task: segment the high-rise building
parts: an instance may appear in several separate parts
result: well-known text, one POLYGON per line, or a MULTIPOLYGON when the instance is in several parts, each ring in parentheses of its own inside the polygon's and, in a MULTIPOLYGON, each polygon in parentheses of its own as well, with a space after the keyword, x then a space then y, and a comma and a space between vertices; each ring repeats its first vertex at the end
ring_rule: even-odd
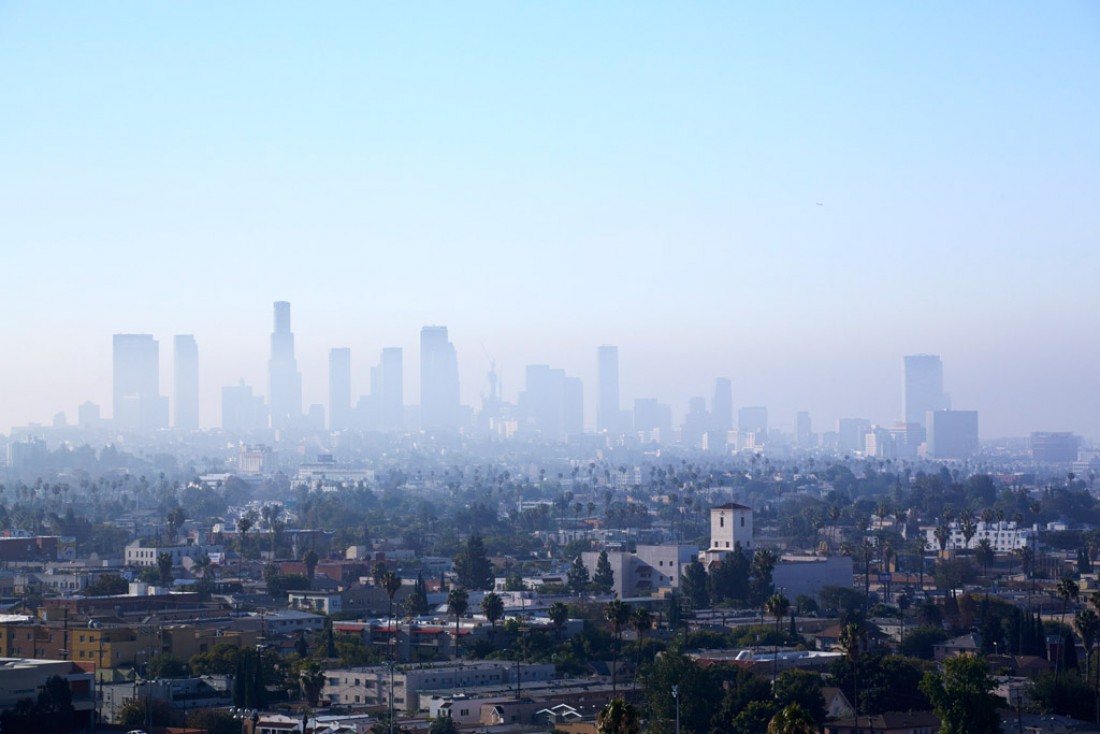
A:
POLYGON ((922 429, 927 429, 927 416, 929 412, 950 409, 949 400, 943 389, 943 371, 941 359, 938 355, 911 355, 904 357, 903 404, 903 414, 905 423, 918 426, 922 429))
POLYGON ((456 351, 449 339, 446 326, 424 326, 421 331, 420 354, 420 413, 421 427, 426 430, 457 429, 460 421, 459 378, 456 351))
POLYGON ((672 439, 672 415, 671 406, 660 403, 656 398, 642 398, 634 400, 633 417, 634 429, 642 441, 653 441, 661 443, 670 443, 672 439))
POLYGON ((301 423, 302 417, 302 379, 297 367, 294 350, 294 337, 291 327, 290 302, 274 302, 274 330, 271 336, 271 353, 269 363, 269 399, 271 428, 284 428, 301 423))
POLYGON ((151 334, 115 334, 113 338, 113 419, 116 429, 147 431, 168 427, 168 400, 159 394, 159 344, 151 334))
POLYGON ((805 449, 816 448, 817 444, 816 436, 813 434, 811 417, 808 411, 799 411, 796 416, 796 443, 799 449, 805 449))
POLYGON ((1071 432, 1032 432, 1029 438, 1029 447, 1034 461, 1045 463, 1053 463, 1068 464, 1078 460, 1079 438, 1071 432))
POLYGON ((193 335, 176 335, 173 342, 174 370, 173 374, 174 384, 173 396, 174 400, 174 428, 185 430, 199 430, 199 371, 197 343, 193 335))
POLYGON ((929 412, 926 417, 927 433, 927 454, 937 459, 968 459, 979 451, 978 411, 939 410, 929 412))
POLYGON ((721 432, 729 432, 733 427, 733 407, 732 388, 730 378, 716 378, 711 414, 713 430, 721 432))
POLYGON ((619 358, 617 346, 598 346, 597 353, 597 369, 598 373, 597 390, 597 405, 596 426, 597 432, 619 433, 622 429, 621 422, 619 384, 619 358))
POLYGON ((743 446, 746 441, 751 441, 751 446, 758 447, 767 441, 768 429, 768 412, 766 407, 760 406, 752 406, 739 409, 738 414, 738 437, 743 446))
POLYGON ((347 348, 332 348, 329 354, 329 429, 333 431, 345 430, 351 427, 352 408, 351 397, 352 393, 351 378, 351 350, 347 348))
MULTIPOLYGON (((380 427, 386 430, 401 430, 404 426, 403 361, 403 350, 398 347, 389 347, 382 350, 378 369, 377 404, 380 427)), ((374 395, 374 388, 372 388, 372 398, 374 395)))
POLYGON ((247 432, 260 430, 264 428, 267 422, 266 407, 261 396, 254 395, 252 389, 241 380, 237 386, 227 386, 222 388, 222 417, 221 424, 224 431, 231 432, 247 432))
POLYGON ((538 435, 548 440, 562 440, 583 432, 583 386, 578 378, 567 376, 564 370, 551 368, 546 365, 529 365, 526 369, 526 379, 525 390, 519 394, 518 411, 521 421, 521 431, 538 435))

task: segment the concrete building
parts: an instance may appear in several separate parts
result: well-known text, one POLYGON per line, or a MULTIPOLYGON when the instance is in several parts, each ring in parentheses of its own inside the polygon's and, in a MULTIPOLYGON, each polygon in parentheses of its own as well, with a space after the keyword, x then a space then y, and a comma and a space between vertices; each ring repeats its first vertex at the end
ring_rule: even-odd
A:
POLYGON ((81 730, 91 724, 95 708, 95 690, 94 675, 92 671, 72 661, 16 658, 0 658, 0 709, 10 710, 22 699, 35 699, 39 691, 51 677, 60 677, 68 683, 72 694, 72 704, 75 711, 76 723, 81 730))
POLYGON ((622 428, 621 421, 619 383, 619 362, 618 347, 605 345, 597 347, 597 404, 596 427, 597 432, 619 433, 622 428))
POLYGON ((964 460, 973 456, 979 451, 978 411, 939 410, 927 414, 927 453, 931 458, 964 460))
POLYGON ((174 386, 173 394, 174 406, 174 427, 183 430, 199 430, 199 367, 197 343, 193 335, 175 335, 173 343, 174 368, 173 372, 174 386))
MULTIPOLYGON (((916 426, 922 431, 927 428, 927 415, 931 412, 946 410, 950 407, 949 399, 943 389, 943 368, 939 355, 907 355, 903 359, 904 370, 903 383, 903 403, 902 410, 904 422, 916 426)), ((920 443, 922 439, 914 442, 920 443)))
POLYGON ((262 397, 254 394, 251 387, 241 380, 238 385, 222 387, 222 392, 221 411, 222 409, 221 425, 224 431, 243 433, 260 430, 266 427, 267 421, 267 408, 262 397))
POLYGON ((711 509, 710 535, 711 541, 706 554, 722 554, 731 552, 738 543, 750 556, 755 550, 753 520, 753 510, 749 507, 734 503, 728 503, 711 509))
POLYGON ((332 348, 329 353, 329 400, 328 404, 329 430, 335 431, 344 430, 350 428, 352 420, 352 397, 351 350, 347 348, 332 348))
POLYGON ((295 355, 295 341, 291 326, 290 302, 274 302, 274 327, 270 340, 270 355, 268 368, 269 388, 270 422, 272 428, 286 428, 300 423, 302 418, 302 378, 297 366, 295 355))
MULTIPOLYGON (((968 544, 957 520, 948 525, 950 531, 945 550, 974 550, 982 540, 988 540, 996 553, 1010 553, 1026 546, 1034 546, 1038 537, 1038 526, 1018 526, 1016 522, 1006 521, 988 523, 977 521, 975 533, 968 544)), ((935 536, 936 526, 923 526, 919 529, 926 539, 926 548, 939 550, 939 542, 935 536)))
POLYGON ((1077 461, 1079 445, 1079 439, 1075 434, 1068 432, 1032 432, 1029 438, 1029 448, 1033 460, 1044 463, 1067 464, 1077 461))
POLYGON ((780 559, 773 571, 773 585, 792 601, 801 594, 816 599, 824 586, 853 587, 853 562, 851 556, 806 556, 784 555, 780 559))
POLYGON ((150 334, 114 334, 113 339, 113 422, 116 427, 123 430, 151 431, 168 427, 168 399, 159 394, 159 344, 150 334))
POLYGON ((143 540, 135 540, 126 546, 124 553, 124 562, 126 566, 152 567, 157 565, 157 559, 160 554, 165 553, 171 557, 173 566, 180 566, 184 557, 194 560, 199 560, 205 555, 219 554, 223 552, 223 547, 219 545, 197 545, 151 546, 143 545, 143 540))
POLYGON ((421 428, 427 430, 453 430, 458 428, 460 423, 460 400, 459 377, 456 351, 448 336, 447 326, 424 326, 421 331, 420 350, 420 418, 421 428))
MULTIPOLYGON (((446 663, 396 666, 392 674, 395 709, 412 714, 420 709, 420 693, 492 685, 514 685, 518 679, 522 682, 551 680, 555 675, 555 666, 551 664, 521 664, 510 661, 468 661, 461 663, 446 663)), ((338 668, 325 670, 325 683, 321 696, 323 704, 346 707, 387 705, 389 701, 391 674, 386 665, 360 668, 338 668)))
MULTIPOLYGON (((698 555, 698 547, 691 545, 638 545, 634 553, 619 551, 611 551, 606 554, 614 576, 613 592, 619 599, 650 595, 662 589, 677 589, 684 570, 698 555)), ((594 576, 600 552, 584 552, 580 556, 590 576, 594 576)))

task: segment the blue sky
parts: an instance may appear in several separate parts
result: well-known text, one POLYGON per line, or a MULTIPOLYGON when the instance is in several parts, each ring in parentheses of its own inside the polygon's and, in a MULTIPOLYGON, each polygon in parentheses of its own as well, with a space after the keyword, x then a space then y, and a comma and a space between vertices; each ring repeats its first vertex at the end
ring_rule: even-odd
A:
POLYGON ((592 403, 597 344, 620 344, 624 401, 655 394, 682 411, 689 395, 710 395, 714 376, 732 377, 736 405, 767 404, 780 425, 809 408, 819 430, 848 415, 889 423, 899 416, 901 355, 941 353, 955 407, 980 409, 984 437, 1064 428, 1100 439, 1100 297, 1096 285, 1100 223, 1100 7, 1094 3, 324 3, 1 3, 0 12, 0 241, 5 283, 0 429, 68 411, 87 397, 109 406, 110 334, 123 331, 155 333, 162 341, 163 388, 168 389, 171 334, 195 333, 203 365, 203 421, 218 422, 218 388, 242 376, 263 392, 271 301, 291 300, 309 402, 323 402, 327 348, 352 346, 358 393, 382 346, 405 346, 408 402, 415 402, 417 333, 422 323, 447 323, 459 350, 465 401, 476 402, 489 353, 502 365, 508 397, 521 387, 523 364, 549 362, 583 378, 592 403))

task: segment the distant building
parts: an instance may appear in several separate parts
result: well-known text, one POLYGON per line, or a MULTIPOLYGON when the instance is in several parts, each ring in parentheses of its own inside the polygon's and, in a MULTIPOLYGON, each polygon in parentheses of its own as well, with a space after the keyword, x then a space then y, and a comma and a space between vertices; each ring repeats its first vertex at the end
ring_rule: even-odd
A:
POLYGON ((421 428, 427 430, 453 430, 458 428, 460 423, 460 401, 459 376, 456 351, 448 336, 447 326, 424 326, 421 331, 420 350, 421 394, 420 417, 421 428))
POLYGON ((927 456, 938 459, 965 459, 973 456, 979 451, 978 415, 977 411, 940 410, 928 413, 926 420, 927 426, 927 456))
POLYGON ((74 730, 84 730, 91 725, 95 709, 94 673, 71 661, 34 659, 0 658, 0 709, 12 710, 21 699, 28 698, 33 700, 49 678, 56 676, 63 678, 68 684, 72 695, 71 702, 75 712, 74 730))
POLYGON ((269 367, 269 388, 270 420, 272 428, 286 428, 298 424, 302 417, 302 381, 301 374, 298 370, 295 356, 294 335, 291 329, 290 303, 281 301, 274 303, 274 329, 271 335, 269 367))
POLYGON ((1032 432, 1029 438, 1029 446, 1033 460, 1044 463, 1065 464, 1075 462, 1078 457, 1079 441, 1077 436, 1069 432, 1032 432))
POLYGON ((173 342, 174 360, 174 389, 173 393, 174 405, 174 427, 183 430, 199 430, 199 367, 197 343, 193 335, 176 335, 173 342))
POLYGON ((619 383, 619 358, 617 346, 604 345, 597 348, 597 404, 596 427, 597 432, 617 433, 621 431, 621 421, 619 383))
POLYGON ((633 418, 635 432, 642 441, 654 441, 660 443, 669 443, 672 439, 672 424, 671 407, 666 404, 660 403, 656 398, 639 398, 634 401, 633 418))
POLYGON ((551 368, 546 365, 529 365, 526 369, 526 389, 519 395, 518 408, 521 433, 535 434, 549 440, 560 441, 583 432, 583 389, 579 379, 567 376, 564 370, 551 368))
POLYGON ((796 416, 796 434, 795 438, 797 447, 804 450, 817 447, 817 439, 812 430, 812 423, 810 414, 805 411, 799 411, 796 416))
POLYGON ((351 352, 350 348, 332 348, 329 353, 329 429, 333 431, 345 430, 350 428, 352 415, 351 352))
MULTIPOLYGON (((677 589, 685 568, 698 556, 698 548, 694 545, 637 545, 635 552, 611 551, 607 553, 614 577, 612 591, 619 599, 650 595, 662 589, 677 589)), ((596 552, 583 552, 580 557, 590 576, 594 576, 600 553, 596 552)))
POLYGON ((277 467, 274 451, 270 447, 263 445, 248 445, 241 443, 238 448, 236 464, 238 474, 273 474, 277 467))
POLYGON ((113 420, 116 427, 122 430, 151 431, 168 427, 168 399, 159 395, 159 344, 150 334, 114 334, 113 339, 113 420))
POLYGON ((742 407, 738 412, 738 431, 740 448, 757 447, 767 442, 768 428, 768 412, 766 407, 760 406, 742 407))
POLYGON ((871 423, 868 419, 854 418, 840 418, 837 422, 837 449, 842 452, 863 452, 865 448, 865 436, 871 429, 871 423))
MULTIPOLYGON (((903 388, 903 416, 905 423, 918 426, 918 431, 927 430, 927 413, 946 410, 950 407, 949 399, 943 389, 943 369, 940 357, 936 355, 910 355, 903 358, 904 369, 903 388)), ((923 440, 922 436, 913 443, 919 443, 923 440)))
POLYGON ((222 418, 221 423, 223 430, 233 432, 246 432, 260 430, 266 427, 267 421, 267 409, 262 397, 254 395, 251 388, 241 380, 238 385, 222 387, 222 418))
MULTIPOLYGON (((975 533, 968 544, 958 522, 954 520, 948 527, 950 532, 946 542, 945 550, 975 550, 983 540, 988 540, 996 553, 1010 553, 1026 546, 1034 546, 1038 537, 1038 526, 1024 526, 1008 521, 988 523, 981 521, 976 523, 975 533)), ((923 526, 919 529, 924 536, 927 548, 939 550, 939 542, 935 535, 936 526, 923 526)))
POLYGON ((403 361, 403 352, 401 348, 389 347, 382 350, 379 364, 376 368, 378 376, 372 371, 371 397, 377 409, 378 427, 384 430, 401 430, 404 426, 403 361))
POLYGON ((751 555, 755 550, 753 519, 753 510, 749 507, 734 503, 727 503, 710 509, 710 545, 703 555, 708 562, 720 559, 732 551, 739 545, 747 553, 751 555))
POLYGON ((101 412, 99 405, 90 401, 86 401, 78 406, 77 411, 77 424, 80 429, 91 429, 98 428, 102 425, 101 412))

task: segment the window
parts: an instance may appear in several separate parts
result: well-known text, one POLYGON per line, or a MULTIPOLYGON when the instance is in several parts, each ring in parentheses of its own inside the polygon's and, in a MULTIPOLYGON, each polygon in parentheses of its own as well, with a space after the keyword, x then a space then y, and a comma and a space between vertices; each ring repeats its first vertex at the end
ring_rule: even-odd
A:
POLYGON ((720 527, 724 528, 724 516, 720 516, 720 527))
POLYGON ((744 527, 745 525, 745 517, 742 515, 740 519, 741 519, 741 527, 744 527))

